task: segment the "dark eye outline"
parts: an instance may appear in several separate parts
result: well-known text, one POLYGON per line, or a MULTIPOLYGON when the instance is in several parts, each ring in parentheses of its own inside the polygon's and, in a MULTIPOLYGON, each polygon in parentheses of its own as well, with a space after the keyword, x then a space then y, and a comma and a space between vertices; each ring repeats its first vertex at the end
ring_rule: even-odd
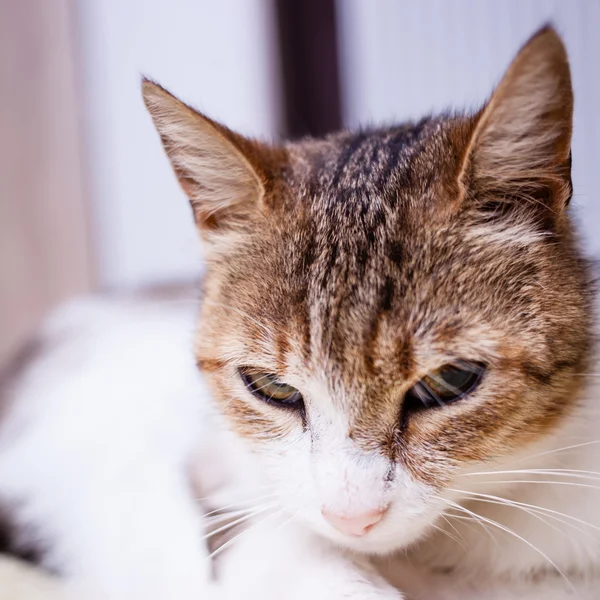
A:
POLYGON ((267 403, 281 408, 290 409, 304 409, 304 402, 302 394, 296 388, 278 380, 276 375, 251 367, 239 367, 238 372, 248 391, 261 400, 267 403), (282 399, 276 398, 262 391, 266 386, 257 386, 256 381, 262 378, 270 379, 272 384, 288 387, 294 390, 289 397, 282 399))
POLYGON ((480 385, 487 370, 487 366, 482 362, 460 361, 444 365, 436 371, 426 375, 407 391, 404 398, 403 413, 434 409, 441 409, 448 405, 461 400, 472 394, 480 385), (443 372, 450 369, 467 373, 471 375, 460 388, 456 388, 443 380, 443 372), (442 385, 446 387, 448 393, 442 398, 426 381, 434 380, 436 386, 442 385))

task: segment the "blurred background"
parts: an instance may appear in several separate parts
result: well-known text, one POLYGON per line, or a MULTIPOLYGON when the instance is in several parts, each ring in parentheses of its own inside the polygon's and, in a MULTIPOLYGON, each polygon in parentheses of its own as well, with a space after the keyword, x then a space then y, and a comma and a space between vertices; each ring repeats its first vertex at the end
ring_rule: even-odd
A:
POLYGON ((244 133, 273 141, 285 136, 318 135, 337 128, 407 119, 444 108, 477 108, 484 101, 521 44, 543 23, 552 21, 566 41, 572 64, 576 100, 574 149, 574 204, 590 251, 600 255, 600 41, 600 0, 129 0, 0 0, 0 364, 31 332, 47 312, 63 300, 85 293, 192 279, 202 274, 202 256, 187 202, 177 184, 140 98, 140 74, 148 75, 207 114, 244 133))

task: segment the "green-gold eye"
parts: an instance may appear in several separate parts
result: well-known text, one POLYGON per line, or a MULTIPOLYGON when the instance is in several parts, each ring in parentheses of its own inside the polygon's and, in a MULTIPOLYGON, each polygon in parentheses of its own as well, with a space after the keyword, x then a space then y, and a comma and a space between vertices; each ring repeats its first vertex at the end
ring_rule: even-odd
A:
POLYGON ((461 361, 455 364, 448 364, 426 375, 405 393, 405 410, 414 411, 444 406, 462 399, 474 392, 481 382, 486 369, 484 363, 461 361))
POLYGON ((248 367, 243 367, 238 370, 241 377, 248 390, 257 397, 267 402, 288 407, 298 407, 302 405, 303 399, 299 391, 295 388, 281 381, 273 374, 248 367))

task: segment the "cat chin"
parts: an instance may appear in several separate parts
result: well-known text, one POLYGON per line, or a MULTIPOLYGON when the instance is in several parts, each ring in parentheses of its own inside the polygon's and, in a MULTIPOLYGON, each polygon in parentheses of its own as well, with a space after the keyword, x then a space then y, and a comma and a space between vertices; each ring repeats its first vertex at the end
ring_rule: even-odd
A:
POLYGON ((360 537, 349 537, 341 535, 330 535, 326 536, 330 541, 336 544, 340 548, 361 554, 372 556, 386 556, 404 550, 418 540, 421 536, 417 535, 406 537, 402 535, 390 532, 386 534, 360 537))

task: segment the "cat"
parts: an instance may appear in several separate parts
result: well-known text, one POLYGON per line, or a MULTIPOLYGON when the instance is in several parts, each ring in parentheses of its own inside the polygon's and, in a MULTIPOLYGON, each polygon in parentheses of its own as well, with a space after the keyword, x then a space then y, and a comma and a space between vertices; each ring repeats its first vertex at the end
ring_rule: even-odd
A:
POLYGON ((41 337, 54 346, 5 389, 0 427, 0 497, 19 533, 14 548, 41 547, 44 566, 65 579, 65 598, 206 598, 424 600, 590 600, 600 597, 599 459, 593 269, 582 253, 569 210, 573 100, 567 52, 553 27, 545 26, 523 46, 485 106, 473 115, 447 114, 393 127, 340 133, 273 146, 247 139, 192 109, 150 80, 143 81, 143 97, 180 184, 190 199, 207 258, 199 317, 192 296, 172 302, 128 299, 79 301, 59 311, 41 337), (204 538, 230 534, 212 549, 204 538))

